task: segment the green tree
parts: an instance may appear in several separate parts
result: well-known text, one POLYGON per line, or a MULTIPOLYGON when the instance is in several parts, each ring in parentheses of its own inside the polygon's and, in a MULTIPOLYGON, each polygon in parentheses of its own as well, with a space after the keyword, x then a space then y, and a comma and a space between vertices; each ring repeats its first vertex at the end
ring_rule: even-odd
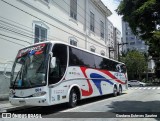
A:
POLYGON ((128 74, 128 78, 131 79, 136 79, 140 80, 142 76, 142 74, 146 71, 147 67, 147 62, 145 58, 144 54, 136 50, 130 50, 132 51, 128 51, 124 56, 119 59, 126 64, 128 74))
POLYGON ((160 59, 160 0, 121 0, 120 4, 116 10, 119 15, 123 15, 122 20, 128 22, 131 29, 134 34, 137 35, 149 45, 149 55, 151 55, 155 61, 156 63, 156 69, 160 69, 160 64, 158 64, 160 59))

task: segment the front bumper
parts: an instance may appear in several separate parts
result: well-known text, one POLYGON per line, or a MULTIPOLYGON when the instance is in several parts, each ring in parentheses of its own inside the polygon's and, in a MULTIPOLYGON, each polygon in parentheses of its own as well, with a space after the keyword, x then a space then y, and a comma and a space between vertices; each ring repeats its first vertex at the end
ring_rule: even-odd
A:
POLYGON ((46 96, 42 96, 40 97, 25 98, 15 98, 9 97, 9 102, 13 105, 18 105, 19 107, 19 105, 23 106, 21 105, 26 106, 48 106, 49 104, 48 100, 47 100, 46 96))

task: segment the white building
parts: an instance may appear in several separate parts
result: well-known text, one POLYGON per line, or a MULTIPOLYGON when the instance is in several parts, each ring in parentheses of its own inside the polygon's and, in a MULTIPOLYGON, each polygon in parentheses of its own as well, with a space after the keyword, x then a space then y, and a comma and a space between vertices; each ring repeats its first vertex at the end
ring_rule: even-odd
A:
POLYGON ((114 37, 113 36, 114 28, 113 23, 109 20, 107 18, 108 28, 108 34, 107 32, 108 36, 108 48, 110 48, 111 49, 110 54, 110 58, 114 58, 114 51, 111 50, 114 50, 114 44, 115 46, 114 41, 114 37))
POLYGON ((7 94, 8 96, 9 86, 9 80, 6 80, 1 74, 4 68, 4 64, 8 61, 14 61, 14 60, 19 49, 38 42, 45 41, 53 41, 57 40, 65 42, 103 55, 108 57, 108 46, 105 45, 108 43, 107 29, 108 29, 107 21, 107 17, 112 14, 110 10, 103 4, 101 0, 0 0, 0 85, 4 85, 0 89, 0 95, 7 94))
POLYGON ((113 35, 114 37, 113 38, 114 38, 114 49, 115 49, 115 53, 114 53, 114 59, 118 60, 118 53, 121 54, 122 48, 123 45, 120 45, 122 42, 121 42, 121 33, 120 30, 118 30, 116 27, 114 27, 114 32, 113 32, 114 34, 113 35), (119 52, 118 52, 119 51, 119 52))
POLYGON ((18 50, 29 45, 42 41, 53 41, 58 40, 66 42, 95 52, 103 55, 108 56, 108 48, 106 45, 108 38, 106 33, 108 28, 107 23, 107 17, 112 14, 110 10, 103 4, 101 0, 26 0, 4 0, 0 2, 0 43, 1 41, 0 48, 0 57, 1 69, 3 63, 6 63, 6 61, 12 61, 14 60, 18 50))

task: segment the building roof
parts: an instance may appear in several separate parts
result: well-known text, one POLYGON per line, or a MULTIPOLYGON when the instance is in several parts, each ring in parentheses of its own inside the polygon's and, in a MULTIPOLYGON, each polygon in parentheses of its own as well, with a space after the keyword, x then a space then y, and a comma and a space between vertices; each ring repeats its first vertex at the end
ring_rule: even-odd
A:
POLYGON ((108 6, 105 6, 101 0, 91 0, 94 4, 95 2, 95 4, 101 11, 105 13, 107 17, 113 14, 112 13, 107 7, 108 6))

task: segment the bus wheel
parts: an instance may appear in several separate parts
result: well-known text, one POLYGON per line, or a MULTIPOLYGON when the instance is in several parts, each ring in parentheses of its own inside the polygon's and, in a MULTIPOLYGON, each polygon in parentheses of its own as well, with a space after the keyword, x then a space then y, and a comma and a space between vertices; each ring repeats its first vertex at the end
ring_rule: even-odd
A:
POLYGON ((114 86, 113 91, 113 96, 116 97, 117 95, 117 88, 118 87, 114 86))
POLYGON ((118 95, 121 95, 122 93, 122 88, 123 87, 119 86, 119 90, 118 95))
POLYGON ((76 107, 78 98, 77 95, 76 91, 73 89, 72 89, 70 93, 68 106, 71 108, 76 107))

